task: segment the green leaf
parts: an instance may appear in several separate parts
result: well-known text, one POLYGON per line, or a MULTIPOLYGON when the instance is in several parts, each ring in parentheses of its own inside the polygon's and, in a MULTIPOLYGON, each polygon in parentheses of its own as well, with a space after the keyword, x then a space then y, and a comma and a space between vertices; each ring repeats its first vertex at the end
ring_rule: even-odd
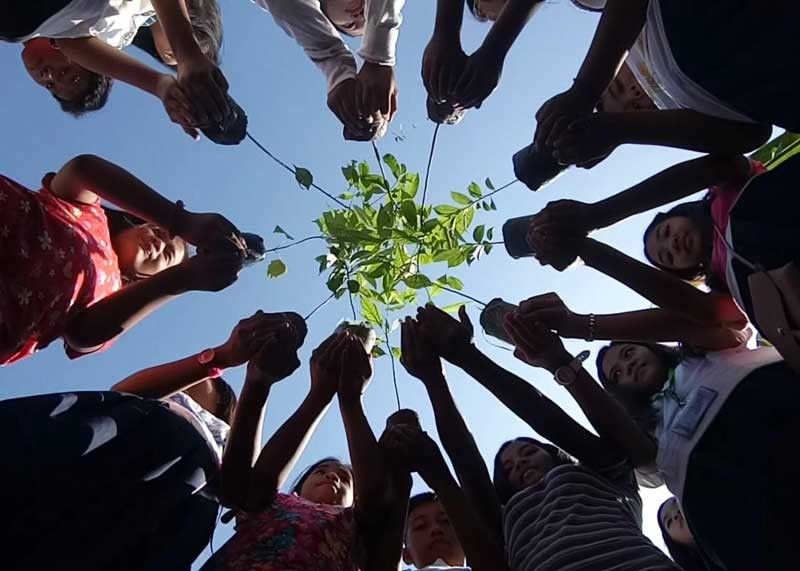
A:
POLYGON ((483 240, 485 232, 485 226, 483 225, 479 225, 474 229, 473 234, 473 240, 476 242, 480 242, 483 240))
POLYGON ((486 236, 489 241, 493 240, 493 228, 489 228, 486 236))
POLYGON ((354 294, 359 292, 360 288, 360 285, 358 281, 354 280, 349 280, 347 283, 347 287, 349 292, 354 294))
POLYGON ((497 208, 493 199, 490 199, 490 209, 496 211, 497 209, 497 208))
POLYGON ((295 178, 299 185, 305 189, 309 189, 313 183, 313 176, 311 172, 307 169, 295 165, 295 178))
POLYGON ((379 346, 381 345, 376 344, 373 348, 372 353, 373 358, 378 358, 386 355, 386 352, 379 346))
POLYGON ((268 266, 267 270, 267 274, 269 278, 276 278, 286 273, 287 268, 284 262, 279 259, 271 261, 268 266))
POLYGON ((461 280, 452 276, 445 276, 445 283, 454 289, 459 291, 463 290, 464 285, 461 280))
POLYGON ((468 187, 468 191, 471 196, 476 199, 480 199, 482 196, 482 192, 478 184, 472 181, 468 187))
POLYGON ((434 211, 438 214, 442 216, 448 216, 456 213, 460 210, 456 207, 451 205, 439 205, 434 207, 434 211))
POLYGON ((342 285, 344 281, 344 276, 340 274, 332 274, 329 278, 326 284, 330 292, 337 292, 342 285))
POLYGON ((461 193, 454 191, 450 193, 451 197, 457 204, 466 205, 471 204, 472 200, 467 196, 461 193))
POLYGON ((489 189, 493 191, 495 190, 495 188, 491 180, 487 177, 485 181, 485 186, 489 189))
POLYGON ((489 254, 492 250, 494 246, 491 244, 487 244, 484 248, 486 254, 489 254))
POLYGON ((358 171, 355 166, 355 162, 352 162, 351 164, 344 167, 343 166, 341 170, 344 177, 350 186, 357 186, 359 176, 358 171))
POLYGON ((405 180, 403 193, 407 198, 412 199, 417 195, 420 183, 420 176, 416 173, 411 174, 405 174, 403 178, 405 180))
POLYGON ((434 284, 428 277, 422 274, 417 274, 408 277, 404 279, 405 284, 409 287, 413 289, 424 289, 425 287, 429 287, 434 284))
POLYGON ((281 234, 283 235, 290 240, 294 240, 294 238, 289 234, 280 226, 275 226, 275 228, 272 232, 276 234, 281 234))
POLYGON ((379 327, 380 327, 383 321, 381 313, 375 303, 368 299, 361 298, 361 312, 363 317, 366 321, 379 327))
POLYGON ((431 232, 439 226, 439 219, 429 219, 422 224, 421 229, 422 232, 427 233, 431 232))
POLYGON ((451 304, 446 306, 439 308, 447 313, 456 314, 461 307, 470 303, 469 301, 466 300, 451 304))
POLYGON ((393 356, 397 359, 401 359, 401 349, 398 347, 391 347, 391 351, 393 356))
POLYGON ((401 212, 404 219, 407 225, 412 228, 417 228, 417 207, 416 203, 412 200, 408 199, 409 200, 404 200, 401 204, 401 212))
POLYGON ((390 169, 393 175, 398 180, 402 174, 401 166, 397 160, 393 155, 387 153, 383 157, 383 161, 390 169))

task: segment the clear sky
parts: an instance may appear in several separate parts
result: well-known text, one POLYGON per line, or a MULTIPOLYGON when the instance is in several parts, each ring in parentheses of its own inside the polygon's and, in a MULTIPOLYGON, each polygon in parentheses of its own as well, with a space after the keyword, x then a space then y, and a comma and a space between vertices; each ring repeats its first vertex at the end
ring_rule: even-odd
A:
MULTIPOLYGON (((291 175, 272 163, 248 141, 237 147, 220 147, 207 141, 193 142, 168 121, 158 100, 117 83, 105 109, 78 120, 63 114, 50 96, 27 77, 19 59, 20 45, 1 45, 0 64, 4 76, 0 114, 5 132, 0 172, 34 189, 43 175, 79 153, 94 153, 121 164, 173 200, 181 198, 191 210, 222 212, 244 231, 258 232, 275 245, 271 231, 277 223, 298 238, 315 232, 311 222, 326 206, 326 199, 316 192, 300 190, 291 175)), ((294 310, 304 315, 328 294, 313 258, 324 252, 321 243, 313 241, 282 253, 290 271, 279 280, 267 280, 265 265, 245 270, 236 284, 220 294, 192 293, 159 310, 105 353, 69 362, 57 343, 25 362, 0 370, 0 398, 61 391, 105 389, 136 370, 195 353, 225 340, 238 320, 261 308, 267 311, 294 310)), ((227 0, 222 3, 225 25, 223 67, 235 98, 248 112, 251 132, 284 161, 309 168, 323 188, 345 190, 339 167, 354 159, 375 161, 369 144, 343 142, 340 126, 325 105, 325 85, 320 73, 268 15, 246 0, 227 0)), ((511 50, 499 88, 479 111, 470 111, 461 125, 441 129, 430 181, 431 200, 447 201, 448 193, 489 177, 498 185, 513 179, 511 154, 531 141, 535 113, 544 100, 568 87, 588 47, 598 16, 575 9, 568 0, 555 0, 544 5, 511 50)), ((515 302, 539 293, 557 291, 573 311, 602 313, 647 307, 647 301, 589 268, 575 268, 561 274, 532 262, 511 260, 499 246, 485 259, 454 274, 463 279, 467 293, 486 301, 496 296, 515 302)), ((497 196, 497 213, 479 212, 475 219, 499 228, 506 218, 540 210, 548 201, 568 197, 586 201, 600 200, 690 155, 660 148, 625 147, 592 171, 571 170, 546 189, 533 194, 519 183, 497 196)), ((433 125, 425 119, 425 93, 420 77, 420 59, 433 27, 435 1, 407 3, 398 49, 399 112, 379 150, 393 153, 413 171, 424 171, 433 125)), ((475 382, 451 367, 448 375, 457 400, 488 463, 502 441, 531 431, 475 382)), ((309 321, 310 332, 302 353, 303 367, 272 390, 265 425, 266 437, 299 405, 309 386, 307 361, 313 348, 350 312, 346 300, 327 305, 309 321)), ((535 370, 515 360, 508 351, 492 347, 479 332, 476 343, 500 363, 528 379, 583 423, 587 422, 569 396, 546 372, 535 370)), ((332 407, 298 465, 298 470, 324 455, 348 456, 339 413, 332 407)), ((375 378, 365 399, 367 413, 377 433, 395 405, 388 359, 377 362, 375 378)), ((651 215, 640 215, 598 235, 624 251, 641 258, 641 234, 651 215)), ((419 410, 424 428, 436 434, 431 410, 421 386, 400 368, 398 375, 402 405, 419 410)), ((645 492, 645 532, 661 546, 654 510, 668 493, 664 489, 645 492)), ((462 34, 465 51, 472 51, 488 29, 467 16, 462 34)), ((237 391, 242 387, 243 368, 224 375, 237 391)), ((220 546, 230 535, 231 527, 219 526, 213 545, 220 546)), ((588 343, 568 343, 577 352, 588 343)), ((442 296, 441 303, 455 303, 455 297, 442 296)), ((478 307, 469 308, 476 324, 478 307)), ((594 352, 587 365, 593 371, 594 352)))

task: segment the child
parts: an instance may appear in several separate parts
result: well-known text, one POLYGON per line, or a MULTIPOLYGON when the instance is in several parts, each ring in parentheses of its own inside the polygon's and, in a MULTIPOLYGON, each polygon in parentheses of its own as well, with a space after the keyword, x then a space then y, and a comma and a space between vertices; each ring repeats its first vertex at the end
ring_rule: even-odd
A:
POLYGON ((186 0, 134 0, 93 0, 89 2, 66 2, 62 0, 48 0, 19 8, 17 3, 5 1, 0 4, 0 39, 23 43, 22 61, 32 79, 51 93, 64 110, 77 116, 100 108, 105 104, 113 78, 130 84, 159 98, 172 121, 177 123, 191 136, 197 138, 197 125, 221 122, 229 112, 227 95, 228 84, 218 66, 219 41, 205 33, 206 24, 198 19, 196 39, 190 15, 219 16, 213 0, 195 0, 187 5, 186 0), (131 43, 139 27, 151 24, 157 16, 156 38, 161 52, 177 64, 177 78, 154 70, 120 51, 131 43), (214 9, 196 10, 200 1, 214 9))
MULTIPOLYGON (((435 353, 462 368, 488 389, 519 417, 544 436, 559 443, 580 461, 575 461, 558 447, 527 437, 517 438, 502 445, 495 457, 494 484, 496 495, 492 496, 483 491, 471 498, 473 505, 483 513, 497 513, 503 504, 503 529, 510 568, 516 571, 548 571, 572 567, 576 569, 671 570, 678 569, 641 532, 641 502, 632 469, 635 459, 627 456, 625 450, 610 438, 595 435, 582 427, 531 385, 498 366, 479 352, 472 342, 473 328, 462 306, 457 321, 435 307, 429 306, 418 311, 419 332, 435 353)), ((478 482, 488 480, 485 466, 462 419, 445 428, 445 419, 461 419, 453 403, 441 410, 446 397, 438 396, 432 401, 440 432, 449 431, 447 447, 465 490, 470 494, 479 489, 478 482), (456 451, 460 441, 462 452, 456 451)), ((569 367, 564 367, 563 356, 554 345, 548 345, 537 361, 566 382, 568 375, 581 362, 568 359, 569 367)), ((419 370, 426 386, 438 386, 437 391, 446 392, 440 363, 438 369, 430 365, 419 370)), ((495 516, 483 516, 486 523, 495 521, 495 516)))
POLYGON ((287 373, 282 355, 296 351, 298 340, 285 317, 258 313, 235 327, 228 341, 215 349, 216 357, 206 362, 205 352, 178 361, 141 371, 114 385, 114 390, 43 395, 0 402, 0 425, 6 432, 6 453, 9 463, 0 497, 19 523, 5 531, 2 540, 6 567, 17 569, 158 569, 187 570, 211 538, 218 509, 215 493, 220 447, 225 441, 226 411, 218 397, 233 393, 217 379, 211 382, 216 396, 211 402, 194 390, 208 378, 217 375, 220 367, 236 367, 249 360, 247 378, 250 384, 287 373))
POLYGON ((372 566, 384 556, 394 560, 395 568, 400 558, 401 539, 398 535, 395 550, 375 551, 385 515, 376 499, 387 487, 386 478, 378 480, 383 473, 378 448, 358 401, 371 372, 369 360, 361 342, 348 333, 341 333, 330 337, 313 353, 311 365, 311 390, 298 409, 269 440, 254 463, 249 444, 258 440, 263 409, 272 383, 269 378, 245 385, 222 466, 221 479, 221 500, 238 510, 236 534, 202 567, 206 570, 227 569, 276 570, 295 569, 330 571, 382 568, 372 566), (289 495, 278 490, 337 392, 353 459, 353 469, 332 458, 322 459, 306 470, 289 495), (364 473, 363 467, 376 465, 371 473, 364 473), (365 439, 368 446, 356 446, 365 439), (378 493, 377 482, 383 487, 378 493))
POLYGON ((624 57, 646 25, 648 54, 651 70, 663 88, 680 108, 630 118, 625 135, 610 145, 628 142, 673 146, 707 152, 740 153, 756 147, 767 139, 772 124, 794 131, 800 129, 800 115, 797 110, 793 80, 800 64, 791 55, 791 40, 800 14, 795 3, 775 2, 772 10, 765 10, 761 3, 720 0, 700 4, 687 0, 675 2, 608 0, 588 54, 571 88, 547 101, 537 113, 537 130, 534 138, 539 148, 554 147, 563 164, 582 164, 598 153, 597 131, 592 128, 590 113, 612 79, 624 57), (773 58, 761 57, 760 47, 770 44, 778 55, 773 58), (723 24, 719 26, 721 13, 725 15, 723 24))
POLYGON ((396 45, 402 20, 401 11, 406 0, 252 0, 259 6, 270 13, 278 25, 301 46, 311 60, 320 68, 326 79, 328 107, 349 131, 364 137, 378 129, 378 125, 392 120, 397 110, 397 88, 394 71, 396 45), (342 39, 340 33, 349 36, 363 36, 362 46, 358 53, 365 60, 359 72, 352 53, 342 39))
POLYGON ((0 267, 0 364, 9 364, 29 356, 61 336, 71 359, 107 348, 115 339, 165 302, 191 290, 218 291, 235 282, 242 263, 239 231, 219 214, 200 214, 184 211, 182 204, 169 201, 122 168, 95 156, 83 155, 70 160, 58 173, 46 175, 40 192, 33 192, 0 175, 0 267), (100 204, 101 197, 144 219, 146 223, 111 232, 109 219, 100 204), (188 258, 187 241, 209 251, 205 254, 188 258))
POLYGON ((406 564, 413 564, 418 571, 432 571, 438 569, 469 571, 469 568, 464 566, 466 562, 465 554, 443 505, 434 492, 423 492, 410 498, 409 504, 403 557, 406 564))
POLYGON ((691 531, 688 526, 676 498, 672 497, 663 502, 659 508, 657 516, 663 540, 671 556, 681 567, 685 571, 718 571, 718 567, 704 561, 698 549, 691 531))

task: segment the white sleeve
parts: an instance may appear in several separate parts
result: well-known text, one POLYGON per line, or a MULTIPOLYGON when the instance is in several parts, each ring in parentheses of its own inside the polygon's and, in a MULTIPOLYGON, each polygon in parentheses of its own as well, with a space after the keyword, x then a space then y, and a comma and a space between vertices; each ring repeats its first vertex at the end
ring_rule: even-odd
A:
POLYGON ((319 0, 252 0, 270 13, 277 24, 302 47, 309 58, 313 61, 326 77, 328 92, 345 80, 356 76, 356 65, 354 56, 328 18, 323 14, 319 0))
POLYGON ((395 62, 396 46, 399 34, 399 29, 402 22, 402 9, 406 0, 366 0, 366 25, 361 48, 358 53, 366 61, 383 65, 394 66, 395 62))

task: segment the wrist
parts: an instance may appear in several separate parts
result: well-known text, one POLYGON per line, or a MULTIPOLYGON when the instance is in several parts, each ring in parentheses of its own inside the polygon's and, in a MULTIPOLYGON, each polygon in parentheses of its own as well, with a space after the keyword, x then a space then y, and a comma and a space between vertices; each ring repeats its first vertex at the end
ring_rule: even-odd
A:
POLYGON ((456 351, 445 357, 446 360, 457 367, 462 368, 471 363, 481 355, 476 346, 472 341, 470 343, 456 351))
POLYGON ((325 390, 312 387, 305 400, 311 405, 321 409, 327 407, 331 402, 335 396, 335 392, 325 390))
POLYGON ((550 373, 554 374, 561 367, 569 365, 573 361, 573 357, 568 351, 564 350, 548 359, 546 363, 545 362, 545 367, 550 373))
POLYGON ((157 280, 162 284, 162 288, 165 294, 173 296, 181 295, 192 290, 191 284, 189 284, 181 264, 167 269, 147 279, 152 280, 157 280))
POLYGON ((232 358, 230 350, 226 344, 223 344, 213 348, 215 355, 214 362, 214 366, 225 369, 240 365, 240 363, 235 363, 232 358))

